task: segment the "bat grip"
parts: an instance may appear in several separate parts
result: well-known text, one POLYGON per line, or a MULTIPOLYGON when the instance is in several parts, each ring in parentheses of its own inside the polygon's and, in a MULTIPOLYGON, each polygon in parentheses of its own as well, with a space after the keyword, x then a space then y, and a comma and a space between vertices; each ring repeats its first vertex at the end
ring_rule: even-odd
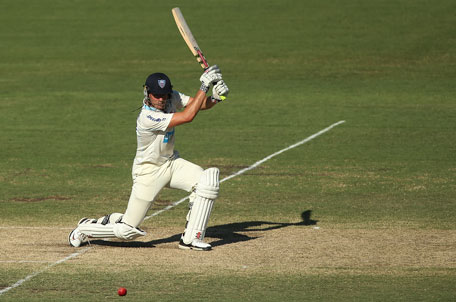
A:
MULTIPOLYGON (((201 63, 204 64, 204 70, 206 70, 210 67, 208 63, 203 55, 200 50, 197 50, 198 55, 201 60, 201 63)), ((216 85, 217 82, 214 82, 211 84, 216 85)))
POLYGON ((210 68, 209 67, 209 65, 201 51, 198 49, 197 48, 197 53, 199 57, 201 60, 201 61, 204 65, 204 69, 210 68))

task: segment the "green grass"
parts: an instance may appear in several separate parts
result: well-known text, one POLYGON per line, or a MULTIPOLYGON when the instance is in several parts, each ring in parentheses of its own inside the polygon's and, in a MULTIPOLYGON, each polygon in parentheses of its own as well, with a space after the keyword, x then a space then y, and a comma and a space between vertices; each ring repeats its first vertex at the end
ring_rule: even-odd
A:
MULTIPOLYGON (((454 34, 454 1, 397 0, 347 1, 183 1, 148 3, 137 1, 6 1, 0 3, 0 108, 0 226, 73 226, 80 217, 124 211, 131 187, 131 166, 135 153, 135 121, 142 97, 142 84, 148 74, 158 71, 167 73, 178 90, 193 95, 198 87, 201 72, 179 34, 170 13, 171 7, 180 6, 192 30, 210 62, 219 64, 231 91, 228 100, 207 112, 201 112, 192 124, 177 128, 176 146, 182 157, 205 167, 218 166, 225 177, 340 120, 347 122, 302 146, 284 153, 256 169, 224 183, 210 225, 250 221, 298 222, 301 211, 310 210, 321 227, 370 229, 383 228, 431 229, 455 230, 456 194, 456 101, 456 40, 454 34)), ((388 300, 419 301, 450 301, 456 298, 454 265, 448 264, 444 274, 434 274, 420 267, 415 274, 368 275, 346 272, 326 274, 275 276, 267 271, 248 276, 224 270, 217 275, 154 274, 149 271, 129 271, 127 279, 110 272, 105 276, 91 267, 76 268, 64 264, 42 274, 0 297, 6 301, 79 300, 112 298, 118 283, 127 282, 130 300, 174 301, 190 293, 198 282, 207 290, 201 296, 208 301, 367 301, 388 300)), ((180 226, 187 207, 182 205, 144 223, 150 228, 180 226)), ((30 268, 0 266, 0 286, 6 287, 36 270, 30 268)), ((187 194, 166 189, 159 198, 173 203, 187 194)))
POLYGON ((101 274, 94 271, 81 271, 76 274, 68 276, 54 273, 45 273, 40 278, 42 282, 32 281, 24 285, 20 290, 7 296, 4 301, 41 301, 45 299, 60 299, 62 295, 72 297, 70 301, 86 301, 87 296, 98 296, 102 292, 102 298, 116 301, 124 299, 131 301, 175 301, 184 298, 188 301, 296 301, 310 300, 315 301, 420 301, 450 301, 454 296, 454 277, 442 276, 423 276, 419 277, 409 276, 377 276, 361 275, 309 276, 259 275, 247 276, 242 273, 236 273, 228 275, 211 276, 188 274, 159 274, 149 271, 136 270, 120 274, 101 274), (117 288, 121 286, 127 287, 127 294, 125 298, 117 296, 117 288), (81 285, 76 289, 74 283, 81 285), (200 289, 195 292, 195 285, 200 289), (210 290, 217 287, 217 291, 210 290))

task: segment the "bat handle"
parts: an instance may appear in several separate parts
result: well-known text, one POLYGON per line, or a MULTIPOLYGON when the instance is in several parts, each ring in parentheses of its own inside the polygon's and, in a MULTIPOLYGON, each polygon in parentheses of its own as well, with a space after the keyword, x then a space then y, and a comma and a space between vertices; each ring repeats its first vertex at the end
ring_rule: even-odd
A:
POLYGON ((204 65, 203 69, 204 68, 205 69, 209 68, 209 65, 201 51, 198 49, 196 50, 199 57, 201 61, 200 62, 202 63, 202 67, 204 65))

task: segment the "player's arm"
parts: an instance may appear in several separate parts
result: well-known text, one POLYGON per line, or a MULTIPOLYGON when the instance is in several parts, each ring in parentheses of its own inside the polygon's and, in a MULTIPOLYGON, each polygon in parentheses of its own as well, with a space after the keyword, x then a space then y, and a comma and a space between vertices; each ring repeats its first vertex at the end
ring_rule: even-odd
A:
MULTIPOLYGON (((203 101, 201 106, 200 109, 201 110, 206 110, 212 108, 217 102, 213 100, 214 99, 210 96, 208 96, 205 101, 203 101)), ((191 97, 189 99, 189 103, 191 103, 194 99, 195 98, 191 97)))
MULTIPOLYGON (((204 102, 203 100, 200 110, 206 110, 212 108, 217 102, 213 100, 214 99, 210 96, 208 96, 204 102)), ((192 99, 191 97, 190 100, 192 99)))
POLYGON ((169 124, 169 128, 193 121, 200 109, 202 109, 203 103, 207 102, 207 98, 206 94, 212 82, 217 82, 221 80, 222 76, 218 67, 215 65, 206 70, 200 78, 201 83, 201 87, 196 94, 195 97, 190 99, 189 102, 185 108, 184 111, 180 112, 174 113, 172 118, 169 124))
POLYGON ((201 108, 202 104, 206 99, 206 94, 203 90, 199 90, 194 97, 189 100, 189 104, 185 107, 184 111, 174 113, 168 127, 171 128, 182 124, 191 122, 194 119, 201 108))

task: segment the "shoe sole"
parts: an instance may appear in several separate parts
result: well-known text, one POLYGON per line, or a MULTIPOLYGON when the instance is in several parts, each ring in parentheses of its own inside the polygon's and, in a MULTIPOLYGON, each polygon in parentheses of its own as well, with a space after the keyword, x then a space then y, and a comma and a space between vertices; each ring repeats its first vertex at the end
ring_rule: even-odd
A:
POLYGON ((204 251, 208 251, 212 249, 212 247, 204 248, 197 247, 189 245, 184 245, 180 244, 178 245, 179 249, 186 250, 204 251))

